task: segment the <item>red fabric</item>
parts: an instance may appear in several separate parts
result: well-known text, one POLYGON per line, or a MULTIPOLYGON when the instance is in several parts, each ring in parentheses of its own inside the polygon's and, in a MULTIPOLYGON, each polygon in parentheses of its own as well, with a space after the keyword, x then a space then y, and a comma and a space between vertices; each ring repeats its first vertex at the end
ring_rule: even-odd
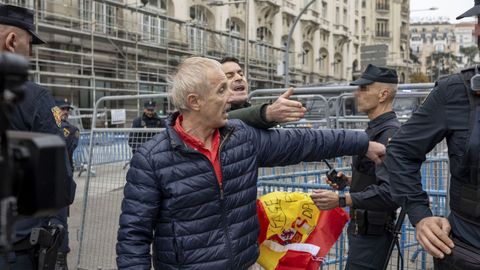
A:
POLYGON ((309 253, 298 251, 293 250, 289 250, 279 261, 277 266, 274 270, 306 270, 315 269, 315 270, 319 269, 320 263, 317 264, 319 265, 315 268, 309 268, 309 264, 313 256, 309 253))
POLYGON ((266 239, 267 232, 269 225, 269 220, 266 213, 260 200, 257 199, 256 203, 257 205, 257 215, 259 220, 260 226, 260 231, 258 239, 258 243, 259 245, 263 243, 266 239))
POLYGON ((289 250, 279 261, 276 270, 318 270, 323 260, 342 232, 345 225, 349 219, 349 215, 341 208, 337 208, 330 210, 322 210, 318 219, 317 225, 304 242, 316 245, 322 247, 316 257, 305 252, 289 250))
POLYGON ((321 247, 321 251, 316 256, 321 258, 325 257, 330 249, 335 243, 338 238, 341 234, 345 225, 349 219, 349 215, 341 208, 337 208, 329 210, 322 210, 316 226, 314 230, 310 234, 306 240, 306 243, 310 243, 321 247))
POLYGON ((175 131, 179 134, 180 138, 191 148, 198 151, 207 157, 212 164, 219 184, 221 185, 222 181, 222 177, 220 161, 219 154, 220 138, 220 134, 218 129, 215 130, 212 139, 212 143, 211 150, 207 149, 201 141, 185 132, 185 131, 181 125, 181 123, 183 120, 183 116, 179 115, 176 120, 174 127, 175 131))

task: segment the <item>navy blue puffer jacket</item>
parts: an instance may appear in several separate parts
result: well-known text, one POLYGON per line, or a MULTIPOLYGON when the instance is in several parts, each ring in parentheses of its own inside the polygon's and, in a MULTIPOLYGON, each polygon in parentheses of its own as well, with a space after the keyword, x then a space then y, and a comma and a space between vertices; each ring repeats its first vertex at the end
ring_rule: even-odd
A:
POLYGON ((303 161, 315 161, 336 156, 365 154, 368 147, 368 138, 366 133, 342 130, 260 130, 250 127, 238 120, 231 120, 221 131, 220 157, 223 189, 219 186, 211 163, 205 156, 185 145, 171 126, 175 119, 170 119, 165 132, 159 134, 139 148, 131 162, 124 193, 117 247, 117 264, 119 269, 151 269, 150 246, 153 242, 153 262, 155 269, 167 270, 172 269, 245 269, 256 262, 259 251, 257 241, 259 226, 256 211, 257 188, 256 184, 258 167, 276 166, 294 164, 303 161))

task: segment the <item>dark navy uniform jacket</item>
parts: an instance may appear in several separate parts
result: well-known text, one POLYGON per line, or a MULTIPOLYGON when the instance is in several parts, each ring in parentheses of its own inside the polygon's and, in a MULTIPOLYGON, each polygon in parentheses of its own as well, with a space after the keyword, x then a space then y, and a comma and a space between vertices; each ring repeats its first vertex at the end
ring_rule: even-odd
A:
POLYGON ((73 154, 78 145, 79 139, 79 132, 78 128, 74 126, 70 123, 67 121, 62 121, 61 125, 61 129, 63 133, 66 142, 66 146, 70 163, 70 164, 73 170, 73 154))
MULTIPOLYGON (((11 115, 11 130, 18 130, 54 134, 64 138, 60 128, 61 123, 60 114, 60 109, 55 106, 55 102, 52 96, 48 90, 32 82, 27 82, 24 86, 25 97, 23 101, 15 106, 11 115)), ((16 222, 15 226, 16 234, 16 240, 20 240, 30 234, 31 229, 40 226, 45 225, 46 219, 38 218, 26 218, 16 222)), ((70 190, 70 201, 72 201, 75 193, 75 184, 73 181, 72 173, 65 158, 65 163, 55 165, 66 166, 67 170, 66 181, 68 181, 67 186, 70 190)))
MULTIPOLYGON (((144 114, 142 116, 135 118, 132 124, 132 128, 164 128, 165 124, 163 120, 154 115, 151 119, 144 114)), ((144 143, 152 138, 152 137, 158 133, 152 132, 133 132, 129 134, 129 138, 128 142, 130 147, 132 148, 132 151, 134 154, 138 147, 139 147, 144 143)))
MULTIPOLYGON (((434 88, 424 102, 406 123, 402 127, 388 145, 386 163, 390 176, 392 198, 398 203, 406 208, 410 221, 414 225, 424 218, 433 215, 429 207, 429 199, 427 193, 422 189, 420 171, 421 164, 426 158, 426 153, 430 152, 439 142, 446 138, 448 147, 448 154, 450 162, 450 171, 452 175, 450 193, 451 195, 453 185, 458 185, 454 177, 468 173, 461 169, 460 162, 466 150, 469 122, 469 115, 470 109, 468 97, 463 80, 456 74, 440 79, 436 84, 434 88)), ((480 226, 463 219, 453 212, 449 217, 452 228, 452 232, 458 237, 480 249, 480 226)))
MULTIPOLYGON (((372 184, 364 188, 361 182, 357 182, 355 176, 352 182, 352 186, 350 190, 350 194, 354 208, 371 210, 376 211, 383 211, 394 210, 398 207, 393 201, 390 194, 390 190, 388 178, 388 173, 383 164, 376 167, 374 162, 363 156, 354 156, 353 161, 353 171, 358 173, 361 172, 365 175, 371 175, 376 176, 376 184, 372 184)), ((370 140, 378 142, 387 145, 389 141, 397 131, 400 126, 400 124, 396 116, 395 112, 391 111, 383 114, 370 121, 366 130, 370 140)))

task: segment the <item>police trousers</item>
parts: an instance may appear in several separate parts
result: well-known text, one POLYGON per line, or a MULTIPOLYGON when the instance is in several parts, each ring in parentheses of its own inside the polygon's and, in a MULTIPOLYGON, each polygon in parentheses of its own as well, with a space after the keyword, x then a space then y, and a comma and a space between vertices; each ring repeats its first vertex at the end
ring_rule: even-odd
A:
POLYGON ((387 231, 380 235, 361 235, 355 233, 355 222, 350 222, 347 231, 349 244, 348 257, 345 269, 348 270, 373 270, 382 269, 383 266, 388 254, 388 249, 393 238, 392 233, 387 231))
POLYGON ((434 269, 437 270, 480 270, 480 249, 473 247, 468 244, 463 242, 457 238, 452 237, 455 245, 450 255, 446 255, 443 259, 434 258, 434 269))

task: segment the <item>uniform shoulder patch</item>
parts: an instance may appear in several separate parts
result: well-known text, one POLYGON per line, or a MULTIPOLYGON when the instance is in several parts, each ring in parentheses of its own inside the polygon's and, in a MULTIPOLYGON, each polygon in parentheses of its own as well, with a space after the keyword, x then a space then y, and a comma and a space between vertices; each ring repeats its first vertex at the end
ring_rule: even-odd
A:
POLYGON ((67 138, 70 134, 70 130, 69 132, 68 128, 63 128, 64 137, 67 138))
POLYGON ((62 120, 61 119, 61 111, 59 107, 55 106, 56 107, 52 107, 51 110, 54 117, 56 123, 59 128, 61 127, 62 120))
POLYGON ((78 138, 79 138, 80 134, 78 128, 75 133, 75 137, 78 138))

